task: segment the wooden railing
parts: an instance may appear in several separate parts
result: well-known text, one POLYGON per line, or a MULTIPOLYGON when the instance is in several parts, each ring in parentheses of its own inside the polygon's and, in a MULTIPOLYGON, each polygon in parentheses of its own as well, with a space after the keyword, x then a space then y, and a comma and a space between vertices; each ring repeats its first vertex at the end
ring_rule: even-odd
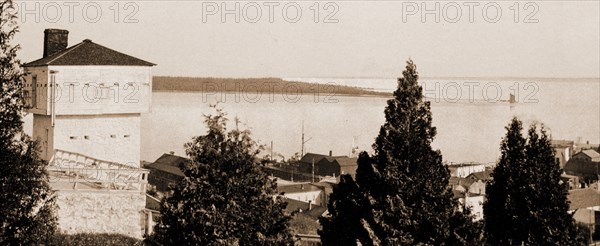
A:
POLYGON ((56 183, 55 187, 59 189, 82 189, 121 190, 135 190, 145 192, 149 170, 140 168, 133 167, 118 163, 98 159, 81 154, 62 150, 56 150, 49 163, 48 170, 50 174, 50 181, 56 183))

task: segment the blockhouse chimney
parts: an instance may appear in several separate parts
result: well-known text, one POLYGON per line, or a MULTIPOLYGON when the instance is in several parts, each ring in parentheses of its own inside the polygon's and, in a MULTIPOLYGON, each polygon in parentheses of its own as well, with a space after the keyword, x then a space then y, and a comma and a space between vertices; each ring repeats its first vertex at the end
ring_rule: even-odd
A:
POLYGON ((44 44, 43 57, 47 57, 55 54, 67 48, 68 44, 68 31, 59 29, 46 29, 44 32, 44 44))

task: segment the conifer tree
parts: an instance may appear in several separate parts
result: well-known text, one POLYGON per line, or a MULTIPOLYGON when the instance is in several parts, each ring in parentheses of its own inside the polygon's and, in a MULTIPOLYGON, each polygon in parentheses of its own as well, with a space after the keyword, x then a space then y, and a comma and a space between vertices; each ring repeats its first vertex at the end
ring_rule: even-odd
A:
POLYGON ((56 231, 55 202, 55 197, 48 183, 47 163, 39 157, 37 144, 23 132, 23 125, 24 106, 23 89, 24 73, 16 56, 20 46, 9 43, 18 31, 14 7, 12 1, 0 1, 0 45, 1 49, 0 58, 0 245, 35 245, 48 243, 56 231))
MULTIPOLYGON (((393 95, 393 99, 388 100, 385 112, 385 121, 373 146, 375 155, 371 156, 364 152, 359 155, 356 177, 358 188, 365 197, 358 207, 362 209, 360 224, 370 234, 370 240, 365 244, 396 245, 408 245, 427 244, 436 245, 468 243, 477 243, 481 235, 471 217, 458 210, 457 202, 448 187, 449 171, 443 164, 440 152, 432 149, 431 144, 436 134, 436 128, 432 126, 432 117, 430 109, 430 102, 424 100, 421 87, 418 83, 418 75, 415 64, 409 59, 402 77, 398 79, 398 87, 393 95), (466 227, 475 229, 473 234, 465 235, 462 233, 472 233, 466 227)), ((343 211, 328 211, 334 215, 343 211)), ((342 217, 348 215, 336 215, 342 217)))
POLYGON ((285 203, 280 196, 276 196, 276 183, 260 170, 256 157, 260 150, 251 138, 248 130, 233 129, 227 132, 226 115, 219 108, 216 115, 205 116, 208 129, 207 135, 195 137, 192 142, 186 144, 186 153, 191 160, 181 167, 185 177, 174 189, 174 193, 163 201, 161 211, 161 220, 157 225, 155 241, 165 245, 293 245, 293 238, 288 227, 290 217, 284 214, 285 203))
POLYGON ((534 123, 529 129, 527 139, 521 135, 522 123, 517 118, 513 118, 510 124, 506 128, 508 132, 501 145, 501 159, 492 174, 493 180, 486 186, 487 200, 484 206, 485 228, 486 238, 488 245, 582 245, 584 239, 579 236, 572 215, 568 214, 569 204, 567 199, 568 189, 567 184, 559 179, 562 171, 556 161, 550 139, 543 125, 538 133, 537 127, 534 123))
POLYGON ((330 196, 328 206, 329 216, 318 218, 322 228, 318 232, 324 245, 357 245, 357 241, 364 245, 368 245, 371 240, 369 233, 362 225, 364 218, 362 218, 364 211, 365 197, 350 175, 346 174, 341 176, 338 185, 333 188, 333 192, 330 196))

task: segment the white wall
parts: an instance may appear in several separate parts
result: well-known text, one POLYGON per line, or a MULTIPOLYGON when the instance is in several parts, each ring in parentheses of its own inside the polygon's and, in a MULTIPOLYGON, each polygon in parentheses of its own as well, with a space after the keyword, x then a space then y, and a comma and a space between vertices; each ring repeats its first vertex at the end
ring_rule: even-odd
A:
POLYGON ((137 192, 126 192, 122 191, 116 192, 92 191, 66 191, 62 190, 56 192, 57 196, 56 202, 60 209, 57 212, 59 231, 66 234, 87 233, 115 233, 122 234, 137 238, 142 238, 141 216, 145 205, 145 194, 137 192))
MULTIPOLYGON (((148 112, 151 104, 151 92, 152 88, 151 67, 145 66, 50 66, 46 68, 30 68, 30 70, 37 70, 42 69, 59 71, 55 75, 55 82, 57 86, 55 111, 57 115, 67 115, 82 114, 86 115, 95 114, 143 113, 148 112)), ((51 80, 49 74, 47 74, 45 80, 51 80)), ((38 75, 38 81, 45 76, 38 75)))
MULTIPOLYGON (((117 114, 115 115, 61 116, 56 116, 54 131, 54 148, 78 153, 102 160, 111 161, 136 167, 140 166, 140 114, 117 114)), ((38 127, 34 127, 35 132, 38 127)))
POLYGON ((29 98, 26 104, 36 106, 28 110, 31 113, 45 114, 49 113, 47 111, 50 100, 49 94, 48 79, 48 67, 27 67, 26 70, 29 74, 26 76, 24 90, 29 94, 29 98), (32 88, 33 77, 37 77, 37 87, 35 88, 35 92, 32 88), (36 103, 34 104, 32 100, 34 98, 32 93, 36 93, 36 103))
POLYGON ((457 166, 456 173, 456 177, 458 177, 462 178, 466 177, 472 173, 477 172, 481 172, 485 170, 485 166, 481 164, 482 165, 473 165, 457 166))
POLYGON ((470 208, 472 216, 473 214, 474 216, 474 220, 479 220, 483 219, 483 210, 484 196, 470 196, 466 198, 466 205, 465 203, 465 198, 459 198, 459 203, 464 204, 468 207, 470 208))
POLYGON ((36 126, 32 128, 32 133, 33 139, 38 141, 41 152, 41 157, 46 160, 49 160, 53 153, 53 134, 54 128, 51 127, 51 120, 50 116, 44 115, 36 115, 33 118, 33 125, 36 126))
POLYGON ((286 193, 285 192, 284 197, 291 199, 308 203, 311 200, 312 204, 321 205, 321 199, 320 195, 322 191, 318 190, 314 191, 299 192, 293 193, 286 193))

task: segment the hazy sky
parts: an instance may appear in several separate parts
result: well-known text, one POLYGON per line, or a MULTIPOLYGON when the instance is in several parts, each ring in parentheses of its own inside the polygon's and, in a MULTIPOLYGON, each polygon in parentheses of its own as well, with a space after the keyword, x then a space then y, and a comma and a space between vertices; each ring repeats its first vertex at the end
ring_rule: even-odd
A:
POLYGON ((600 77, 600 0, 589 1, 541 1, 533 3, 508 1, 482 1, 460 2, 436 1, 333 1, 328 5, 322 1, 271 2, 231 1, 135 1, 130 4, 115 1, 81 2, 19 1, 21 29, 16 41, 22 44, 20 59, 25 62, 41 57, 43 48, 43 30, 47 28, 69 29, 69 45, 76 44, 87 38, 106 46, 157 64, 153 74, 182 76, 243 77, 396 77, 400 75, 406 59, 410 57, 416 62, 422 76, 489 77, 600 77), (326 15, 331 13, 329 20, 338 23, 324 23, 326 15), (301 15, 296 15, 296 9, 301 9, 301 15))

